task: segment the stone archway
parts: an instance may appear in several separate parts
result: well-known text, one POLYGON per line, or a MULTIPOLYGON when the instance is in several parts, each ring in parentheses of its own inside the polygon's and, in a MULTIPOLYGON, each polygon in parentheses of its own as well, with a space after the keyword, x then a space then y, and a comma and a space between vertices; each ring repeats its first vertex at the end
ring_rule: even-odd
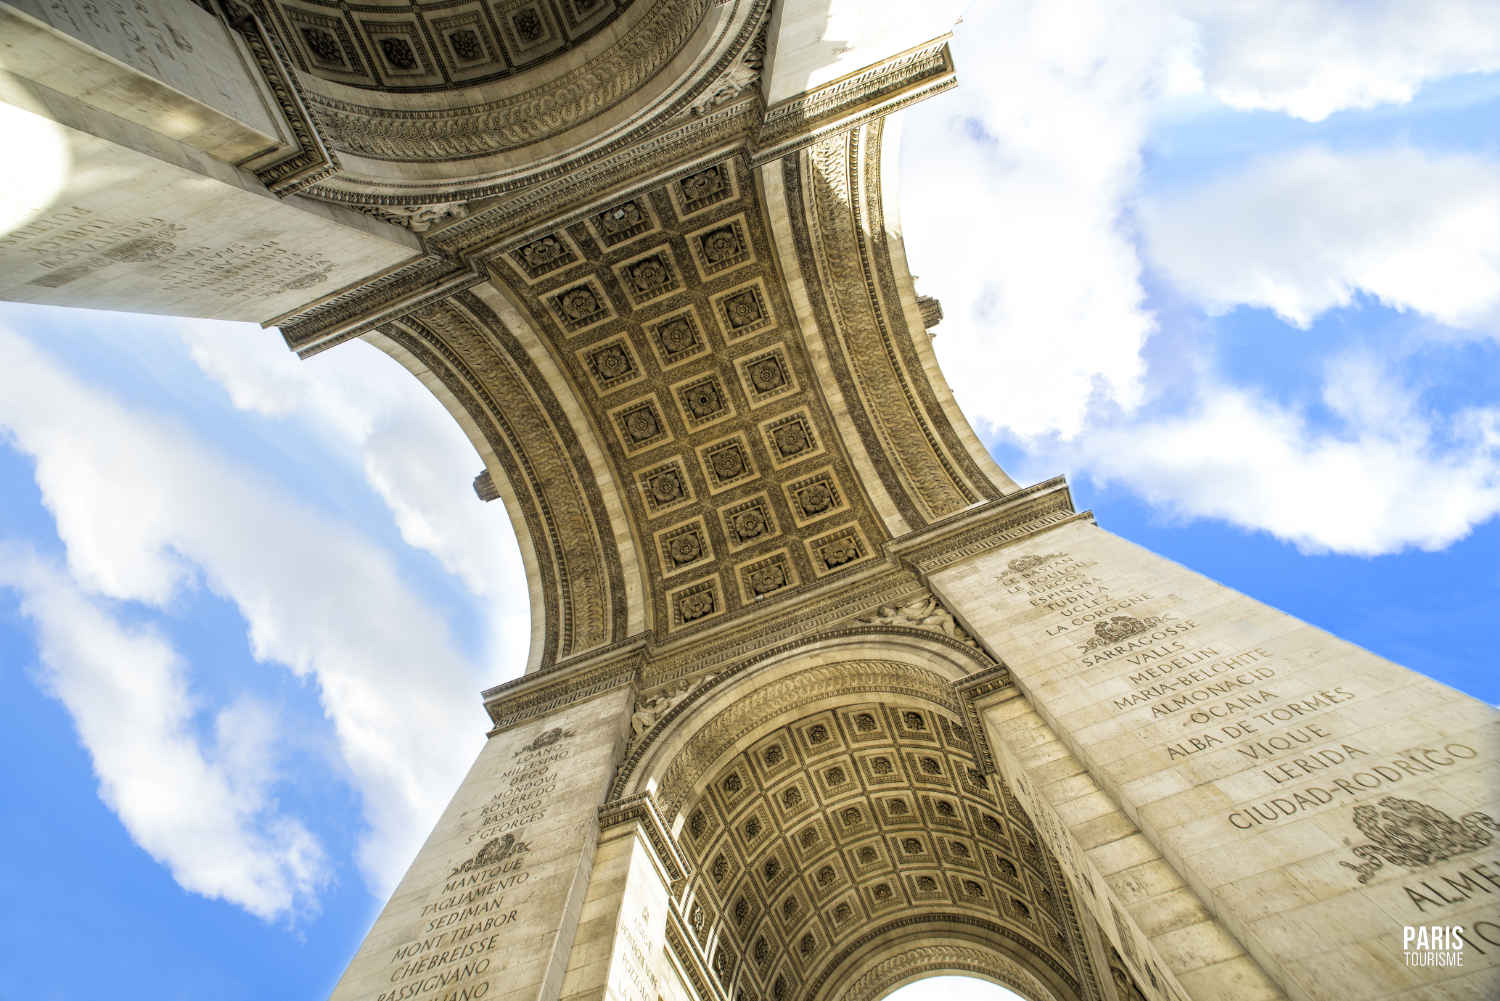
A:
POLYGON ((736 698, 720 703, 707 696, 651 736, 672 749, 656 756, 636 748, 638 765, 617 791, 651 790, 688 874, 673 891, 684 935, 668 947, 693 952, 718 993, 732 1001, 872 1001, 902 983, 939 972, 975 972, 1045 1001, 1103 997, 1087 941, 1066 882, 1024 810, 996 775, 987 774, 952 685, 982 666, 982 653, 963 654, 934 640, 866 635, 812 644, 735 680, 736 698))
POLYGON ((896 951, 866 968, 837 995, 838 1001, 882 1001, 899 989, 930 978, 944 976, 963 976, 992 983, 1011 990, 1032 1001, 1055 1001, 1055 995, 1024 967, 992 948, 963 942, 915 945, 896 951))

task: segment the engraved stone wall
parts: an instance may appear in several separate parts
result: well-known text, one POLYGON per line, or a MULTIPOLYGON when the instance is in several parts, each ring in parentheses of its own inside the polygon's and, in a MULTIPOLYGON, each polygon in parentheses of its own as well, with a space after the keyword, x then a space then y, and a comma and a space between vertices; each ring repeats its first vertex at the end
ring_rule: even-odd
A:
POLYGON ((595 817, 613 766, 628 711, 628 694, 616 692, 574 706, 551 717, 491 738, 333 993, 333 1001, 455 996, 504 998, 519 990, 535 998, 547 982, 559 982, 573 945, 598 839, 595 817))
MULTIPOLYGON (((1491 896, 1476 882, 1493 870, 1494 818, 1500 817, 1500 718, 1494 709, 1237 594, 1088 524, 1074 523, 940 571, 931 577, 935 592, 1004 660, 1038 714, 1067 744, 1103 792, 1059 807, 1066 820, 1126 810, 1150 844, 1290 996, 1382 998, 1409 989, 1492 992, 1500 983, 1500 954, 1481 937, 1484 929, 1500 929, 1491 896), (1463 966, 1409 966, 1401 963, 1403 925, 1463 924, 1469 946, 1463 966)), ((1210 965, 1224 945, 1185 936, 1177 975, 1210 965)))
POLYGON ((253 133, 239 138, 254 145, 236 147, 240 157, 258 152, 277 140, 278 126, 225 24, 193 4, 161 0, 97 0, 80 3, 39 0, 7 0, 7 4, 81 44, 127 66, 136 74, 166 86, 174 95, 192 99, 178 103, 167 92, 128 83, 101 61, 56 46, 20 28, 3 10, 0 17, 8 32, 16 32, 17 51, 7 52, 7 70, 62 92, 78 96, 111 112, 150 123, 153 109, 165 120, 175 111, 178 121, 158 120, 156 126, 180 136, 194 115, 210 108, 253 133))
POLYGON ((257 322, 411 257, 416 246, 364 219, 332 218, 251 188, 255 181, 245 175, 204 176, 194 167, 180 166, 68 127, 54 126, 71 159, 60 189, 40 204, 18 208, 30 211, 26 223, 0 236, 0 296, 17 301, 207 317, 257 322))

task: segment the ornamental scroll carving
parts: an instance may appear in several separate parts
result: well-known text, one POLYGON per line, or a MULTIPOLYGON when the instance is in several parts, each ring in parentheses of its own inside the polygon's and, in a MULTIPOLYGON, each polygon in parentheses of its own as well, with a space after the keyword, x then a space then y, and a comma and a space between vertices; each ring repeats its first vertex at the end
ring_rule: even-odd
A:
POLYGON ((924 596, 906 604, 881 606, 875 613, 857 619, 862 624, 896 626, 922 629, 938 633, 978 650, 978 643, 957 622, 951 613, 932 594, 928 593, 924 596))
POLYGON ((418 233, 423 233, 437 225, 466 217, 469 213, 465 202, 450 202, 437 204, 377 206, 356 206, 364 213, 383 221, 402 226, 418 233))
POLYGON ((741 58, 734 63, 693 103, 691 110, 693 115, 703 115, 726 104, 757 86, 760 80, 766 49, 766 28, 763 27, 741 58))
POLYGON ((878 251, 871 236, 883 232, 884 221, 879 199, 879 125, 871 125, 865 147, 848 133, 820 140, 784 170, 796 214, 805 196, 807 231, 798 240, 804 273, 820 275, 812 304, 836 373, 851 404, 851 416, 894 501, 910 524, 928 524, 980 499, 953 465, 911 373, 920 369, 902 340, 909 340, 900 309, 891 309, 890 288, 883 281, 878 251), (796 166, 803 164, 809 169, 806 181, 796 166), (871 153, 861 170, 861 149, 871 153), (811 188, 802 196, 804 182, 811 188))
POLYGON ((1386 862, 1416 870, 1489 845, 1500 826, 1490 815, 1475 810, 1456 820, 1443 811, 1415 800, 1386 796, 1374 805, 1362 805, 1354 808, 1353 823, 1369 841, 1353 847, 1352 852, 1362 863, 1340 862, 1342 866, 1357 872, 1359 883, 1366 883, 1386 862))

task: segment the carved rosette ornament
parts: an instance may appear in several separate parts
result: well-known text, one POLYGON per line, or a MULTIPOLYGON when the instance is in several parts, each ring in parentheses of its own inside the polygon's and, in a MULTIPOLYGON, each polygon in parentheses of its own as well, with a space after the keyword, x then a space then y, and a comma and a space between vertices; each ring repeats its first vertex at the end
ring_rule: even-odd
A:
POLYGON ((856 619, 860 624, 899 626, 922 629, 935 632, 979 650, 978 644, 956 621, 953 616, 932 594, 928 593, 923 597, 902 605, 882 605, 875 613, 856 619))
POLYGON ((1357 864, 1344 861, 1339 864, 1356 872, 1360 883, 1366 883, 1386 862, 1410 869, 1422 868, 1489 845, 1500 830, 1500 823, 1484 812, 1472 811, 1456 820, 1445 812, 1415 800, 1386 796, 1374 805, 1362 805, 1354 808, 1353 823, 1369 841, 1353 847, 1351 852, 1363 862, 1357 864))

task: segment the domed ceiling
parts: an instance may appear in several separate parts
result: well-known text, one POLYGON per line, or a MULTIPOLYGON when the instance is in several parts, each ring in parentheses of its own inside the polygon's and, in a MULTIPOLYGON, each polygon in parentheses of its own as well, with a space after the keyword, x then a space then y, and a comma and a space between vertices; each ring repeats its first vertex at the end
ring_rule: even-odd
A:
POLYGON ((769 0, 431 0, 415 3, 392 0, 249 0, 256 14, 238 23, 261 26, 274 40, 271 62, 281 64, 315 135, 327 146, 329 167, 305 192, 317 198, 372 207, 464 202, 513 190, 630 145, 671 120, 700 115, 709 104, 747 91, 756 81, 761 49, 757 42, 769 11, 769 0))
POLYGON ((383 0, 349 3, 336 0, 278 0, 274 8, 298 68, 313 76, 352 87, 396 93, 425 92, 487 83, 528 71, 567 54, 611 24, 637 0, 432 0, 425 2, 383 0))

